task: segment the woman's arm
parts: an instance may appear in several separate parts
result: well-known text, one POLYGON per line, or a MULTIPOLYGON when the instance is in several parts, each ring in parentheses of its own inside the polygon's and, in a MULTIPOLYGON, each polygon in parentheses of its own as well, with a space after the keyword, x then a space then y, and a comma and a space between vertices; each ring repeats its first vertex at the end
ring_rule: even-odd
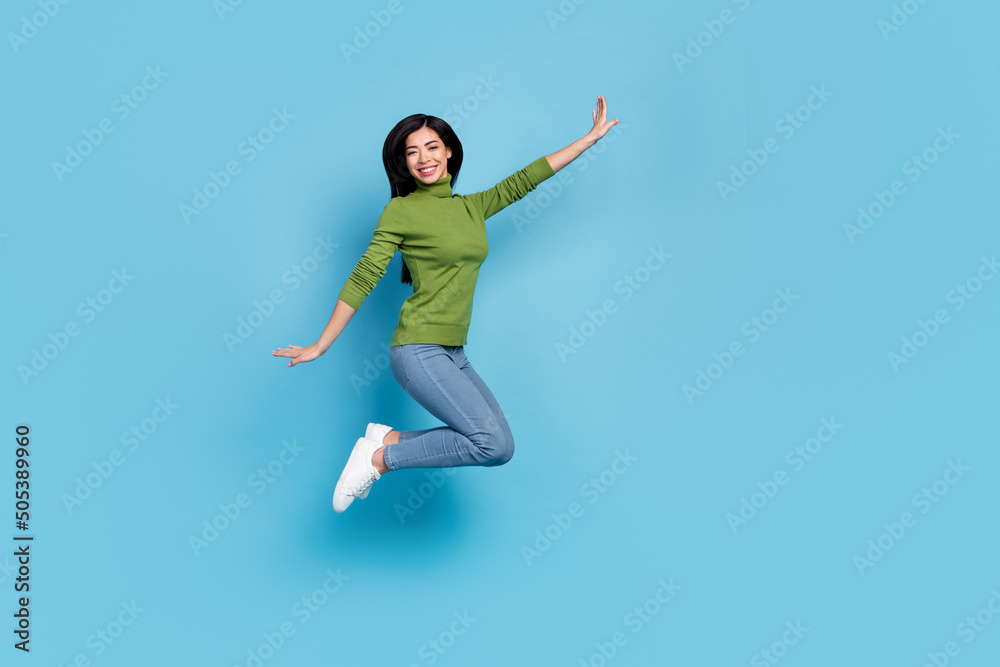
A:
POLYGON ((357 310, 338 297, 338 300, 332 315, 318 341, 315 345, 319 348, 321 354, 325 353, 326 351, 339 336, 357 310))
POLYGON ((607 121, 607 109, 605 99, 603 95, 597 97, 597 109, 592 111, 594 126, 583 138, 556 152, 545 157, 555 173, 573 161, 605 135, 612 126, 618 123, 618 119, 607 121))
POLYGON ((306 347, 302 347, 291 345, 286 349, 279 349, 272 352, 272 356, 291 357, 292 359, 287 366, 291 367, 296 364, 313 360, 324 354, 341 333, 357 310, 339 298, 332 315, 317 343, 306 347))

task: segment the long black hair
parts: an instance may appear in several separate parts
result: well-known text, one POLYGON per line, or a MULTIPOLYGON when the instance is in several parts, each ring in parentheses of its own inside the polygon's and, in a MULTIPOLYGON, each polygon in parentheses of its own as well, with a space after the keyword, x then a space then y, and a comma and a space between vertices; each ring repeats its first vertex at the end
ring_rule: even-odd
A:
MULTIPOLYGON (((447 170, 451 178, 451 187, 455 187, 463 159, 463 151, 461 143, 454 131, 448 123, 440 118, 424 114, 414 114, 398 122, 388 135, 383 145, 383 162, 390 185, 391 198, 408 195, 416 190, 416 183, 407 166, 405 154, 406 138, 415 131, 427 127, 436 132, 446 147, 452 149, 452 155, 447 161, 447 170)), ((406 284, 412 284, 410 272, 404 260, 402 264, 401 281, 406 284)))

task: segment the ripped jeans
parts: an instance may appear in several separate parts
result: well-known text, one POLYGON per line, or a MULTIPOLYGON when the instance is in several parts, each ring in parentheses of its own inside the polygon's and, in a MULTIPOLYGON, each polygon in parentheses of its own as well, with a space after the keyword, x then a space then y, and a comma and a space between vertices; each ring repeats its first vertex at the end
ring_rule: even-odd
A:
POLYGON ((392 374, 403 390, 446 426, 417 431, 399 431, 399 443, 385 446, 383 453, 386 466, 391 470, 410 468, 438 468, 462 466, 495 466, 505 464, 513 456, 514 442, 508 424, 495 398, 467 359, 462 346, 445 346, 434 344, 408 344, 389 347, 390 366, 392 374))

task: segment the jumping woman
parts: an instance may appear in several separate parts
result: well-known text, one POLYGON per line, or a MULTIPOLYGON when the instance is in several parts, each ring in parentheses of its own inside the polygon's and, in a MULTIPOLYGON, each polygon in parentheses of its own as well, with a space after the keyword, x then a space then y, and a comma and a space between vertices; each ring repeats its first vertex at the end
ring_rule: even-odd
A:
POLYGON ((413 286, 413 294, 404 301, 390 344, 390 369, 402 389, 446 426, 424 430, 400 431, 379 423, 369 423, 364 436, 357 440, 333 493, 333 510, 343 512, 355 499, 367 497, 371 484, 388 471, 409 468, 501 465, 510 460, 515 445, 507 421, 492 393, 470 364, 464 352, 479 269, 488 253, 485 220, 529 193, 600 140, 618 120, 608 121, 605 98, 598 96, 592 130, 562 150, 537 159, 488 190, 466 195, 452 193, 463 161, 463 147, 449 124, 434 116, 415 114, 400 121, 386 137, 382 155, 392 197, 381 213, 372 239, 340 293, 335 309, 318 342, 306 347, 291 346, 271 352, 273 356, 290 357, 289 367, 318 358, 332 345, 386 270, 387 264, 398 249, 403 257, 402 281, 413 286))

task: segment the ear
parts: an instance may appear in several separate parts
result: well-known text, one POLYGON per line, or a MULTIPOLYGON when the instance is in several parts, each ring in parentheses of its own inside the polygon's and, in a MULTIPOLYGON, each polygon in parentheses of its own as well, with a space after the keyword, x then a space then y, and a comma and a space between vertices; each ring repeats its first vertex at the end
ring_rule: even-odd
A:
POLYGON ((448 148, 447 151, 447 157, 449 160, 452 156, 452 152, 451 148, 448 148))

